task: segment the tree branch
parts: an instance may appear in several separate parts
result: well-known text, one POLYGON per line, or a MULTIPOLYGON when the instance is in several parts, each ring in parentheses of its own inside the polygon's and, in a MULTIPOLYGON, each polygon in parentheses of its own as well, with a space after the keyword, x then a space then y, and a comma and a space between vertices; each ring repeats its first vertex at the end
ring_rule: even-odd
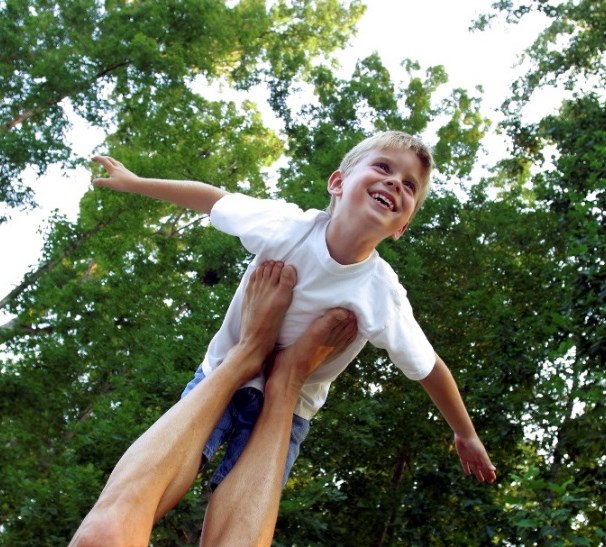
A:
MULTIPOLYGON (((24 110, 23 112, 4 124, 5 129, 11 130, 20 125, 36 114, 41 112, 50 107, 59 104, 64 99, 71 96, 70 93, 59 98, 49 100, 40 107, 24 110)), ((72 94, 77 94, 81 92, 89 85, 95 81, 108 75, 112 72, 118 69, 129 65, 131 61, 129 59, 110 66, 99 72, 92 78, 86 81, 85 84, 74 89, 72 94)))
POLYGON ((0 309, 4 309, 14 300, 20 295, 29 287, 33 285, 43 274, 51 270, 64 259, 80 247, 107 225, 107 222, 102 221, 90 231, 86 233, 80 238, 68 246, 55 258, 41 265, 36 271, 26 274, 22 282, 0 301, 0 309))

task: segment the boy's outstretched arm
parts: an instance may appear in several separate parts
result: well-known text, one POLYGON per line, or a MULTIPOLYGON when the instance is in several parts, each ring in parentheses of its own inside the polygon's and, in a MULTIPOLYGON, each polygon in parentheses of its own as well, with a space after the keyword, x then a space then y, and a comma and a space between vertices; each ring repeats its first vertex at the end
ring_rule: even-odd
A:
POLYGON ((480 482, 487 481, 491 484, 496 478, 495 468, 476 432, 465 406, 455 381, 450 371, 443 361, 436 354, 436 364, 428 376, 420 382, 431 398, 455 434, 455 445, 460 458, 463 470, 468 475, 473 473, 480 482))
POLYGON ((170 202, 182 207, 195 210, 205 214, 209 214, 214 204, 228 192, 206 183, 191 181, 185 181, 143 178, 130 171, 120 162, 108 156, 94 156, 92 160, 99 163, 107 172, 110 178, 100 178, 93 180, 93 185, 109 188, 117 191, 135 193, 170 202))

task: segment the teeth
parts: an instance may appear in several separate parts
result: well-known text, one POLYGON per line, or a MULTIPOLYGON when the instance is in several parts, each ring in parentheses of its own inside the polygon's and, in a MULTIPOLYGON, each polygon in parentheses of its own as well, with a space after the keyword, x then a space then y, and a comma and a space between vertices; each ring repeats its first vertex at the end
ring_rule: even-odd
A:
POLYGON ((378 193, 373 193, 372 192, 371 197, 383 204, 391 210, 393 211, 394 209, 394 203, 386 196, 382 194, 378 193))

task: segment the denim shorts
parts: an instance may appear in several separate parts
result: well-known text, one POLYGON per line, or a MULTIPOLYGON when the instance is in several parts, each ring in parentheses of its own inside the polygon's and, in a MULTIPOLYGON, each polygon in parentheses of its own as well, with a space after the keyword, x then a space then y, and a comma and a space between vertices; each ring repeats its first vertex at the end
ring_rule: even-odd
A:
MULTIPOLYGON (((209 462, 220 447, 226 443, 225 454, 210 479, 210 484, 212 489, 216 488, 236 463, 251 435, 255 424, 261 412, 264 396, 260 390, 252 387, 245 387, 236 391, 224 413, 211 434, 203 451, 203 463, 209 462)), ((310 421, 293 414, 291 434, 286 463, 282 481, 283 487, 300 452, 300 446, 307 436, 310 426, 310 421)), ((205 378, 202 368, 198 367, 194 377, 187 385, 181 396, 186 396, 195 386, 205 378)))

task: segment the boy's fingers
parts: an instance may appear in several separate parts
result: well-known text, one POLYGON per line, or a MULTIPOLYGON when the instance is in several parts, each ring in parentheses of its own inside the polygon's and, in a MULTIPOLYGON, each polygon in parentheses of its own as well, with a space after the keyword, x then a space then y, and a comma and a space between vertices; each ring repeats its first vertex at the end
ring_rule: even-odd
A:
POLYGON ((476 479, 480 482, 485 482, 493 483, 496 479, 495 467, 491 463, 488 467, 478 464, 474 464, 468 461, 461 461, 463 470, 466 475, 474 475, 476 479))
POLYGON ((477 479, 481 482, 485 481, 489 483, 493 483, 496 479, 496 475, 494 466, 490 463, 490 467, 478 467, 475 473, 477 479))
POLYGON ((470 471, 469 475, 470 474, 473 474, 477 480, 481 482, 483 481, 483 477, 482 473, 480 469, 477 465, 470 463, 468 463, 468 467, 470 471))
POLYGON ((92 160, 92 161, 103 164, 108 162, 109 157, 96 155, 91 158, 92 160))
POLYGON ((94 161, 101 164, 104 168, 108 169, 111 167, 118 166, 122 166, 122 164, 118 161, 109 156, 101 156, 97 155, 92 157, 92 161, 94 161))
POLYGON ((488 471, 487 476, 487 480, 489 483, 493 483, 496 479, 496 473, 495 471, 496 469, 493 465, 488 471))

